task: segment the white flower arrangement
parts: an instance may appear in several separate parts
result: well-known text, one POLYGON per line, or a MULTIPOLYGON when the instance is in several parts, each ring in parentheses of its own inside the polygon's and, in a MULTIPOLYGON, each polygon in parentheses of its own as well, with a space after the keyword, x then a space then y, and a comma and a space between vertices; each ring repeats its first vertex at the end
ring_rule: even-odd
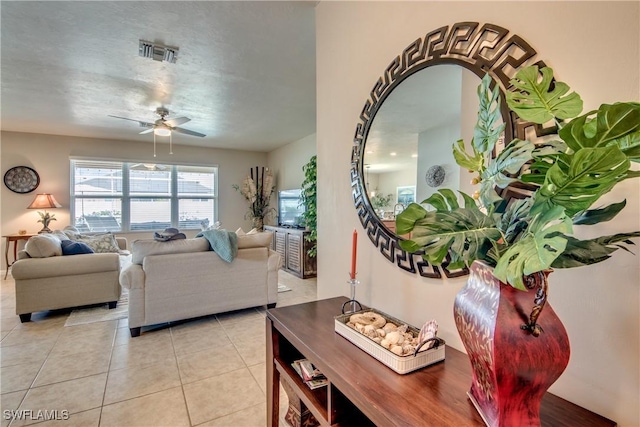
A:
POLYGON ((270 199, 275 189, 275 184, 272 172, 268 168, 262 167, 263 168, 256 167, 251 169, 250 174, 243 181, 241 186, 233 184, 233 188, 238 191, 249 203, 249 210, 244 218, 254 219, 258 218, 264 220, 264 218, 272 216, 276 212, 274 208, 269 208, 270 199))

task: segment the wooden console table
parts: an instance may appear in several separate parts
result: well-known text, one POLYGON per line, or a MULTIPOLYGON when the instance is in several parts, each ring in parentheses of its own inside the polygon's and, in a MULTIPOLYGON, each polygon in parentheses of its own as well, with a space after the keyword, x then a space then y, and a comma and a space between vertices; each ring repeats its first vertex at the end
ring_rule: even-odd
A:
MULTIPOLYGON (((405 375, 397 374, 334 331, 334 317, 340 314, 345 297, 329 299, 268 310, 266 320, 267 342, 267 416, 269 427, 279 425, 279 381, 284 381, 322 426, 484 426, 483 421, 465 394, 470 387, 471 369, 466 354, 447 346, 445 361, 405 375), (330 385, 311 391, 290 366, 291 361, 306 357, 327 376, 330 385)), ((541 417, 543 426, 616 426, 614 422, 547 392, 542 402, 541 417)))

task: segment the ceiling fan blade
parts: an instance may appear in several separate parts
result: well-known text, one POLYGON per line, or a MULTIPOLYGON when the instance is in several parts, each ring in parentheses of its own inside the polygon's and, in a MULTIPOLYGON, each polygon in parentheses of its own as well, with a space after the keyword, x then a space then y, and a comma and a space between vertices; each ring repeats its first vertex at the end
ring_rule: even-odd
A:
POLYGON ((178 126, 187 122, 191 120, 190 118, 184 117, 180 117, 176 118, 170 119, 164 121, 165 124, 172 127, 178 126))
POLYGON ((193 131, 187 129, 175 127, 176 128, 172 128, 173 131, 184 134, 194 136, 200 137, 204 137, 207 135, 193 131))
POLYGON ((145 134, 150 133, 154 130, 151 126, 151 128, 149 128, 140 132, 139 134, 145 134))
POLYGON ((107 115, 110 117, 132 121, 139 123, 140 126, 143 127, 150 127, 154 126, 154 123, 150 123, 134 119, 123 117, 111 115, 107 115))

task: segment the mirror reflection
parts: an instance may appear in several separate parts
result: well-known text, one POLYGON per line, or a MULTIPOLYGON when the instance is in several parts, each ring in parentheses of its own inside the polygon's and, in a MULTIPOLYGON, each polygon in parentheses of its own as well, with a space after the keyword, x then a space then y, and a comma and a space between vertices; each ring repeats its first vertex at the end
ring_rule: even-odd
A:
POLYGON ((406 78, 392 91, 376 113, 365 143, 363 162, 363 174, 367 196, 378 217, 390 231, 395 232, 395 216, 411 202, 419 203, 441 188, 459 189, 471 195, 474 190, 470 182, 473 177, 457 165, 452 155, 452 144, 460 139, 470 142, 477 117, 477 88, 481 79, 471 71, 459 65, 444 64, 427 67, 406 78))

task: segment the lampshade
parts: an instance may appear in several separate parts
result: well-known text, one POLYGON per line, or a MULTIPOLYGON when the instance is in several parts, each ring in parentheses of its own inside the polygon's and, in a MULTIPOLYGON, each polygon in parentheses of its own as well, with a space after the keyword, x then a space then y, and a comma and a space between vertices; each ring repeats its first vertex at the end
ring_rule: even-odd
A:
POLYGON ((35 198, 31 204, 26 209, 43 209, 60 208, 61 206, 55 199, 51 194, 44 193, 42 194, 37 194, 35 198))
POLYGON ((169 128, 158 126, 156 126, 153 131, 155 135, 162 136, 169 136, 171 135, 171 131, 169 128))

